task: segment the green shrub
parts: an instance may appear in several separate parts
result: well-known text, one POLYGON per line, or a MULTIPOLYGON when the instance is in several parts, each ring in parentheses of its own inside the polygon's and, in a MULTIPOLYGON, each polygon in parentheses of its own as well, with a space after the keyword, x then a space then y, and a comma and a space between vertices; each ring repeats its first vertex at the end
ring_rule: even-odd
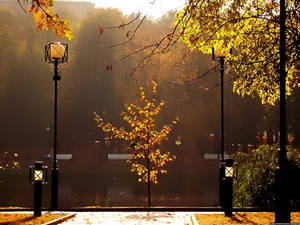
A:
MULTIPOLYGON (((233 203, 235 207, 273 207, 275 204, 275 171, 278 166, 278 146, 261 145, 259 148, 254 150, 250 153, 236 153, 233 157, 234 161, 238 164, 237 174, 237 178, 234 183, 234 194, 233 203)), ((299 189, 300 185, 299 181, 300 169, 300 150, 295 148, 287 147, 289 181, 288 185, 292 206, 299 206, 299 189)))

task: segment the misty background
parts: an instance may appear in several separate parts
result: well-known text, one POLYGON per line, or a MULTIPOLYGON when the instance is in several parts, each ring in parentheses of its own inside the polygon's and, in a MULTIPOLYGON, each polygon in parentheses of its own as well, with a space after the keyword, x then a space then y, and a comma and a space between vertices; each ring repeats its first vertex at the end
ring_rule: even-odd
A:
MULTIPOLYGON (((156 205, 189 206, 218 206, 218 161, 204 161, 204 154, 220 154, 220 74, 218 70, 209 71, 218 64, 212 62, 210 55, 204 55, 196 51, 189 52, 186 46, 180 43, 166 54, 153 56, 149 62, 132 74, 136 65, 147 56, 150 50, 131 55, 113 66, 111 71, 106 70, 107 66, 139 49, 143 46, 158 42, 173 27, 174 15, 166 15, 158 19, 146 19, 130 43, 113 47, 108 47, 125 41, 127 33, 133 31, 140 21, 136 20, 128 26, 120 29, 107 29, 121 25, 121 20, 128 21, 134 19, 136 15, 123 16, 121 11, 111 8, 94 8, 94 4, 86 2, 55 2, 55 12, 68 19, 74 31, 75 38, 70 41, 57 37, 50 31, 37 31, 35 21, 14 1, 2 1, 0 6, 0 154, 6 152, 10 154, 17 153, 21 168, 16 172, 12 172, 24 189, 7 196, 1 202, 1 206, 30 206, 30 199, 24 200, 24 192, 30 197, 33 189, 26 180, 29 165, 33 165, 35 160, 42 160, 51 170, 51 159, 44 157, 50 153, 53 146, 53 120, 54 100, 53 65, 44 62, 44 46, 48 43, 58 41, 69 44, 69 62, 58 66, 61 79, 58 84, 58 153, 73 154, 73 161, 59 161, 60 179, 60 196, 59 205, 67 207, 91 205, 110 206, 144 206, 146 197, 133 197, 146 195, 145 185, 138 183, 135 174, 130 173, 130 165, 122 161, 107 161, 107 153, 126 153, 126 142, 118 139, 109 140, 109 144, 104 141, 109 135, 98 129, 94 120, 94 112, 98 113, 103 119, 117 127, 127 126, 119 114, 125 110, 124 105, 132 103, 139 104, 139 87, 146 87, 147 82, 154 80, 159 83, 157 99, 167 102, 157 118, 157 128, 172 121, 174 117, 179 117, 180 121, 174 128, 168 141, 163 144, 164 148, 172 149, 177 158, 167 166, 168 174, 159 176, 160 184, 153 189, 156 205), (180 136, 182 144, 178 146, 174 143, 180 136), (100 26, 105 29, 102 35, 99 31, 100 26)), ((279 111, 277 106, 261 105, 260 100, 247 96, 243 98, 232 92, 232 84, 235 75, 226 70, 224 87, 225 91, 225 153, 232 154, 238 151, 247 152, 261 144, 273 144, 278 142, 279 111)), ((299 148, 299 90, 295 89, 294 95, 288 98, 287 120, 290 143, 299 148)), ((9 192, 9 185, 18 185, 5 176, 6 171, 2 170, 0 189, 2 193, 9 192)), ((50 195, 45 194, 46 205, 50 195)), ((49 191, 49 184, 45 189, 49 191)))

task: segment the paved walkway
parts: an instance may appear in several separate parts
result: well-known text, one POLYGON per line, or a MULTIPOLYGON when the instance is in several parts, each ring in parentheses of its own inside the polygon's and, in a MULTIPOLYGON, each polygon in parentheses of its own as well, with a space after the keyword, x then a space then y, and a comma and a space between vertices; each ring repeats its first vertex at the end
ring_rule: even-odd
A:
POLYGON ((197 222, 193 212, 76 212, 76 216, 64 222, 60 223, 60 225, 79 225, 90 224, 97 225, 95 224, 108 225, 167 225, 165 224, 172 225, 198 225, 198 222, 197 222))

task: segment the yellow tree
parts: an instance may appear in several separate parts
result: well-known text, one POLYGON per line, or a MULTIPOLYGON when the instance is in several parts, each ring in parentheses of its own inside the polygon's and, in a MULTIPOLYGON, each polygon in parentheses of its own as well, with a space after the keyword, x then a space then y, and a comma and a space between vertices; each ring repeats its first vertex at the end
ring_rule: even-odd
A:
POLYGON ((18 154, 16 153, 12 154, 12 155, 7 152, 3 152, 3 155, 0 155, 1 156, 0 159, 0 170, 7 169, 20 169, 20 165, 19 162, 15 161, 15 160, 18 156, 18 154))
MULTIPOLYGON (((72 39, 73 37, 71 28, 69 25, 68 21, 65 19, 60 19, 58 14, 56 14, 52 11, 53 5, 54 7, 53 0, 31 0, 31 2, 30 6, 28 10, 37 23, 37 28, 38 30, 47 29, 53 29, 54 33, 59 36, 69 38, 67 39, 72 39)), ((28 2, 28 0, 23 0, 23 2, 28 2)), ((19 4, 21 0, 18 0, 19 4)))
MULTIPOLYGON (((220 48, 232 48, 236 50, 234 54, 229 57, 227 61, 228 65, 241 74, 234 83, 233 90, 242 96, 246 95, 257 96, 261 98, 262 103, 268 103, 274 105, 279 96, 279 1, 273 0, 268 1, 262 0, 191 0, 187 6, 177 14, 176 24, 181 27, 180 33, 182 40, 188 44, 190 48, 199 50, 205 53, 211 53, 211 47, 216 46, 220 48)), ((287 20, 287 34, 286 46, 287 54, 286 64, 287 70, 287 94, 291 94, 294 87, 299 86, 300 55, 299 38, 300 17, 299 0, 286 0, 287 20)))
MULTIPOLYGON (((126 162, 131 163, 131 172, 136 172, 139 177, 139 182, 148 182, 152 181, 153 183, 158 184, 157 173, 167 173, 167 170, 161 168, 168 162, 173 161, 176 157, 172 155, 171 150, 162 150, 157 147, 161 145, 163 140, 168 140, 168 136, 172 129, 173 125, 179 121, 179 118, 175 118, 171 123, 163 126, 161 130, 156 130, 155 117, 158 115, 165 103, 162 99, 157 105, 154 96, 157 92, 156 89, 157 83, 153 81, 151 83, 151 88, 149 91, 152 95, 150 99, 147 99, 144 88, 140 87, 140 101, 144 104, 143 108, 134 104, 125 105, 126 111, 121 114, 123 118, 130 127, 131 131, 126 131, 123 127, 118 129, 109 123, 104 123, 102 118, 96 114, 95 119, 98 126, 105 132, 111 132, 111 138, 120 138, 129 141, 128 151, 132 158, 126 162), (142 159, 146 159, 146 162, 142 159)), ((181 141, 177 140, 175 143, 179 145, 181 141)))

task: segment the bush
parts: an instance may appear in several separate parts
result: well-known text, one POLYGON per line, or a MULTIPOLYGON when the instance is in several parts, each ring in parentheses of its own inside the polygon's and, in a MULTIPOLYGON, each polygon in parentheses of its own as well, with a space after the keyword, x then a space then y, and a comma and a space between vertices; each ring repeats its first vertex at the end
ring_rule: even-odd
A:
MULTIPOLYGON (((275 206, 275 171, 278 166, 278 146, 262 145, 257 149, 248 154, 239 152, 233 156, 234 162, 238 164, 237 177, 236 181, 234 183, 234 192, 233 203, 235 207, 271 207, 275 206)), ((295 148, 287 147, 289 181, 288 185, 292 206, 300 206, 298 189, 300 188, 299 178, 300 172, 300 150, 295 148)))

